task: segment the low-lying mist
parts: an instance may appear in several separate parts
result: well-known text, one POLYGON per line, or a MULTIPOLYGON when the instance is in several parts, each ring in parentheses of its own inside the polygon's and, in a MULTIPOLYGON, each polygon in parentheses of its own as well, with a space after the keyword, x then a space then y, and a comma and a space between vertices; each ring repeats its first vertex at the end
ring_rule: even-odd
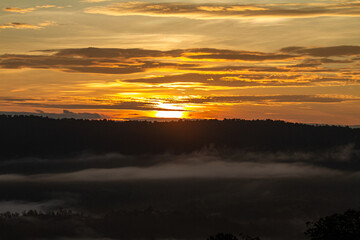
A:
MULTIPOLYGON (((62 208, 100 218, 107 222, 110 218, 118 232, 113 232, 105 227, 100 229, 86 225, 87 230, 79 236, 88 238, 137 239, 153 238, 194 239, 205 239, 210 235, 220 231, 247 233, 268 240, 305 239, 304 232, 307 222, 322 216, 352 208, 359 208, 360 200, 360 178, 359 151, 350 144, 340 147, 321 151, 265 152, 203 150, 186 154, 160 154, 126 155, 111 153, 103 155, 84 154, 70 158, 44 158, 32 157, 4 160, 0 162, 1 171, 0 180, 0 211, 19 212, 32 209, 39 211, 50 211, 62 208), (128 221, 133 221, 134 226, 128 221), (136 232, 131 226, 136 227, 136 232)), ((95 225, 103 226, 102 222, 95 225)))

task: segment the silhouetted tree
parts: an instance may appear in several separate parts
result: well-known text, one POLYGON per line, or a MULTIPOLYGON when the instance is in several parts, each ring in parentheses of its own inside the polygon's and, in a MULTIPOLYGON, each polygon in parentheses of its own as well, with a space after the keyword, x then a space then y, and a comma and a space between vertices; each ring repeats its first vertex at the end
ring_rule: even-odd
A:
POLYGON ((209 240, 237 240, 239 239, 234 236, 234 235, 226 233, 219 233, 214 236, 210 236, 209 238, 206 239, 209 240))
POLYGON ((239 234, 239 238, 241 238, 238 240, 260 240, 260 238, 258 237, 252 237, 248 235, 243 234, 239 234))
POLYGON ((308 222, 307 224, 308 230, 304 233, 312 240, 360 240, 360 212, 353 210, 348 210, 342 214, 334 214, 320 219, 314 222, 308 222))
POLYGON ((255 237, 255 238, 248 235, 243 234, 239 234, 239 238, 238 239, 235 235, 228 233, 218 233, 214 236, 210 236, 207 240, 260 240, 260 238, 259 237, 255 237))

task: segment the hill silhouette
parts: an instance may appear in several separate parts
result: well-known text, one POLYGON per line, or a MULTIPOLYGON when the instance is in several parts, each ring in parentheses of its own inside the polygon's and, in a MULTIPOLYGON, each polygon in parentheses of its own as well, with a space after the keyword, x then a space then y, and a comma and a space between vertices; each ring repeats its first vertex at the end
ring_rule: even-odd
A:
POLYGON ((0 143, 3 149, 0 158, 16 158, 32 156, 37 157, 53 157, 70 156, 86 152, 100 154, 111 152, 125 154, 157 154, 166 152, 177 153, 186 153, 206 148, 215 148, 220 150, 235 149, 250 151, 314 151, 352 144, 358 149, 360 145, 360 130, 337 126, 318 126, 269 120, 246 120, 236 119, 214 120, 182 120, 169 122, 127 121, 123 122, 106 120, 51 119, 46 117, 30 116, 20 116, 0 115, 0 129, 2 136, 0 143))

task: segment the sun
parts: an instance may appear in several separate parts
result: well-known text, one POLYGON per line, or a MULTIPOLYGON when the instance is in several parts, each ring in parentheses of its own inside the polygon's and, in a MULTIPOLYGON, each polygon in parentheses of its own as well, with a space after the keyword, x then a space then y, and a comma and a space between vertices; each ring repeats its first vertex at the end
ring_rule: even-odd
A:
POLYGON ((157 102, 157 107, 158 107, 165 110, 161 111, 157 111, 155 114, 156 117, 161 118, 183 118, 185 114, 183 105, 181 106, 169 103, 157 102))
POLYGON ((156 117, 161 118, 182 118, 184 114, 184 112, 182 111, 157 111, 155 115, 156 117))

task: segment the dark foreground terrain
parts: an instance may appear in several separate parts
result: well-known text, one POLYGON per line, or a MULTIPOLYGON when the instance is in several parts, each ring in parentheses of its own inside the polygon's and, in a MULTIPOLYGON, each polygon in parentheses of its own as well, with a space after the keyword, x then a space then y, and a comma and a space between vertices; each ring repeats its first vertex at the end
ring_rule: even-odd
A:
POLYGON ((360 130, 335 126, 316 126, 288 123, 280 121, 210 120, 167 122, 123 122, 76 120, 69 119, 59 120, 27 116, 4 116, 0 117, 0 130, 1 134, 0 177, 0 239, 204 239, 219 232, 232 233, 245 233, 266 240, 295 240, 310 239, 303 234, 306 230, 306 222, 351 208, 360 209, 360 130))
POLYGON ((222 150, 271 151, 315 151, 332 148, 349 144, 355 144, 356 149, 360 147, 360 129, 351 129, 346 127, 328 126, 316 126, 268 120, 255 120, 251 121, 235 119, 223 120, 207 120, 164 122, 134 121, 120 122, 105 120, 100 121, 67 119, 59 120, 33 116, 12 116, 0 115, 0 130, 3 136, 0 143, 3 148, 1 158, 26 157, 32 156, 41 157, 52 157, 71 156, 86 152, 94 154, 116 153, 136 155, 143 154, 159 154, 167 152, 179 154, 192 152, 211 147, 222 150))

